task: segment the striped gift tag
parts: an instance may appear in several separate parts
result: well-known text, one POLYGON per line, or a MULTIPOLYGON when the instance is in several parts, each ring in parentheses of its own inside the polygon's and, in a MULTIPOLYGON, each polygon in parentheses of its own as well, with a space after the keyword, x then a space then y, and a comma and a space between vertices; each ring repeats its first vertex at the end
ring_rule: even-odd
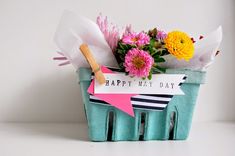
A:
MULTIPOLYGON (((151 110, 163 110, 171 100, 173 96, 174 95, 157 94, 145 95, 147 94, 142 94, 134 96, 131 98, 131 102, 134 108, 144 109, 151 110)), ((97 104, 110 105, 107 102, 103 101, 92 95, 90 95, 90 102, 95 102, 93 103, 97 104)), ((121 103, 121 100, 120 101, 121 103)))

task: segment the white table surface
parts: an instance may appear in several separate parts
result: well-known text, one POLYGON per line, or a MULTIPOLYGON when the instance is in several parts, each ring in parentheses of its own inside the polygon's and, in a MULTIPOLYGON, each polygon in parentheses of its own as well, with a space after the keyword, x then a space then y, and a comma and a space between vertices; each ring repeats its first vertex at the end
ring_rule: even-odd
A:
POLYGON ((0 124, 0 156, 74 156, 87 155, 91 156, 93 155, 108 156, 112 155, 117 156, 126 156, 130 155, 137 156, 208 156, 235 156, 235 122, 209 122, 207 123, 193 123, 193 126, 191 130, 190 136, 187 141, 149 141, 127 142, 89 142, 87 136, 87 128, 86 124, 70 123, 4 123, 0 124))

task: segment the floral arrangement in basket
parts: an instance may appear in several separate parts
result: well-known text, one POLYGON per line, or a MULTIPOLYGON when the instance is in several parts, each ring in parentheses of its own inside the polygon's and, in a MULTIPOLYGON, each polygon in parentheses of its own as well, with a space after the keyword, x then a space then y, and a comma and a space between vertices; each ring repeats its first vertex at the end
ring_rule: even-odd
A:
POLYGON ((119 41, 114 52, 117 59, 119 63, 119 67, 124 71, 128 73, 130 76, 134 76, 151 79, 152 77, 152 73, 159 73, 165 72, 165 68, 161 67, 160 63, 165 62, 164 56, 168 55, 172 55, 178 59, 183 59, 188 62, 193 56, 194 52, 194 45, 193 41, 186 33, 179 31, 173 31, 168 34, 162 31, 155 28, 146 32, 138 32, 140 33, 132 32, 126 32, 119 41))
MULTIPOLYGON (((69 11, 65 11, 55 34, 55 41, 60 51, 58 52, 61 56, 53 58, 56 60, 63 60, 63 62, 58 65, 72 64, 77 69, 81 67, 91 67, 97 80, 101 84, 106 83, 104 74, 103 76, 102 66, 117 68, 119 72, 125 72, 130 77, 139 78, 145 80, 151 80, 154 74, 161 73, 165 73, 166 69, 175 69, 204 70, 211 64, 218 53, 218 49, 222 38, 222 28, 220 27, 212 33, 204 37, 200 36, 198 40, 196 40, 184 32, 176 30, 170 32, 166 32, 157 28, 154 28, 148 31, 135 32, 130 25, 126 26, 122 32, 115 24, 109 24, 107 17, 98 16, 96 23, 84 17, 75 15, 75 14, 69 11), (82 57, 85 56, 86 60, 82 57)), ((120 107, 114 104, 113 105, 120 109, 120 107)), ((132 97, 134 94, 130 94, 132 97)))

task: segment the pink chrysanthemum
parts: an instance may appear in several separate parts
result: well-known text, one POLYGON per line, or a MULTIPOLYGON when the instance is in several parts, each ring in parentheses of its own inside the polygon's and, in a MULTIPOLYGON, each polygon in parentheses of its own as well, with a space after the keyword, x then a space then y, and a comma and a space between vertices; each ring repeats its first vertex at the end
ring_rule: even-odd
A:
POLYGON ((97 21, 96 22, 104 36, 105 39, 112 50, 112 51, 116 51, 115 50, 117 46, 118 40, 120 39, 119 35, 119 31, 117 26, 111 23, 110 25, 108 22, 108 21, 107 17, 103 17, 101 14, 97 17, 97 21))
POLYGON ((124 68, 125 66, 125 71, 129 73, 129 75, 133 76, 142 77, 147 77, 149 74, 151 68, 154 62, 154 60, 150 54, 148 52, 135 48, 130 50, 129 50, 125 57, 124 68))
POLYGON ((142 46, 148 44, 149 44, 150 40, 150 38, 146 33, 142 32, 138 33, 132 33, 124 34, 123 39, 122 37, 122 42, 125 44, 129 44, 133 45, 142 46))
POLYGON ((128 35, 129 33, 133 33, 134 32, 132 28, 132 25, 130 23, 129 25, 125 25, 127 26, 125 27, 123 35, 128 35))
POLYGON ((163 40, 167 37, 167 34, 163 31, 158 30, 157 32, 156 39, 163 40))

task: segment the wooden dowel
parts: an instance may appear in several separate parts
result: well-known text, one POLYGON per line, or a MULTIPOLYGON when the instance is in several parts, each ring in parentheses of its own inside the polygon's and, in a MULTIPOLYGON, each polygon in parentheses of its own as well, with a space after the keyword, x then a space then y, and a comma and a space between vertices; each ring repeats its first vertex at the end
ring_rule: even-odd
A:
POLYGON ((99 83, 100 84, 104 84, 105 82, 106 81, 104 76, 102 72, 100 67, 93 56, 87 44, 82 44, 80 47, 80 49, 86 59, 90 65, 93 72, 94 72, 95 76, 95 77, 99 83))

